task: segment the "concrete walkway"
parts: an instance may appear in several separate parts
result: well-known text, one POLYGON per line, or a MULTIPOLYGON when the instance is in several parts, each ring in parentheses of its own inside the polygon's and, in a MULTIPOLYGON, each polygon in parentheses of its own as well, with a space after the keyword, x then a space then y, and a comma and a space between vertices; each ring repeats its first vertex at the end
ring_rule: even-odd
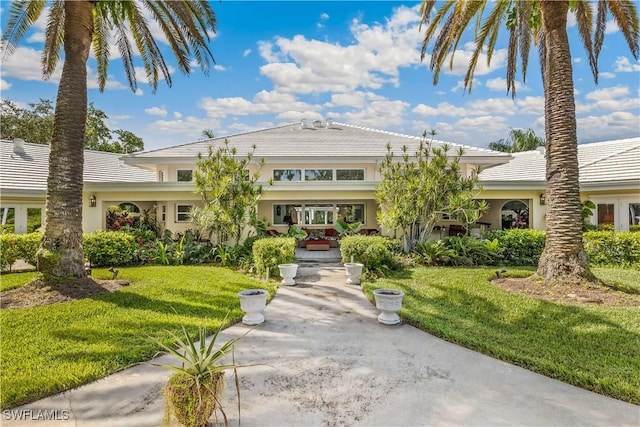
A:
MULTIPOLYGON (((640 407, 612 399, 565 384, 446 342, 407 325, 385 326, 376 322, 377 310, 366 298, 358 286, 346 285, 343 267, 325 266, 300 267, 296 287, 281 287, 265 312, 266 322, 253 330, 237 344, 235 358, 238 364, 263 364, 239 369, 241 398, 241 426, 418 426, 441 425, 470 426, 484 425, 587 426, 640 426, 640 407)), ((159 426, 163 417, 162 388, 169 374, 166 370, 143 364, 82 387, 14 409, 13 414, 34 418, 43 414, 69 420, 19 422, 2 412, 1 426, 31 425, 36 426, 159 426)), ((224 404, 231 426, 238 426, 237 404, 232 374, 227 372, 224 404)), ((226 340, 244 333, 249 328, 238 323, 222 332, 220 339, 226 340)))

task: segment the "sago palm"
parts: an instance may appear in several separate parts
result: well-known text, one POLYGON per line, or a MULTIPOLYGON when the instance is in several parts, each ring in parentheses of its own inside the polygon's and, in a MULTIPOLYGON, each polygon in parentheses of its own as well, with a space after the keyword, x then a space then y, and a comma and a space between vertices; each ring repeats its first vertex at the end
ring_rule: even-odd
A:
POLYGON ((538 268, 538 273, 548 283, 555 281, 580 281, 591 278, 583 243, 578 171, 576 119, 571 54, 567 32, 567 17, 570 9, 575 13, 579 34, 587 52, 594 77, 597 83, 598 56, 604 39, 607 15, 611 15, 622 33, 634 57, 638 58, 638 43, 639 25, 635 2, 624 0, 603 0, 595 3, 596 11, 594 16, 594 2, 578 0, 565 1, 557 0, 506 0, 486 1, 450 0, 443 2, 432 16, 432 11, 437 2, 433 0, 425 0, 421 6, 422 24, 427 25, 422 52, 423 60, 433 40, 430 66, 434 73, 434 84, 447 59, 452 62, 455 51, 468 26, 475 25, 475 47, 465 79, 465 89, 471 90, 475 69, 481 53, 485 52, 490 63, 498 38, 499 31, 505 23, 509 34, 507 61, 507 90, 516 95, 515 79, 518 61, 522 66, 523 80, 526 73, 531 45, 538 47, 545 95, 546 178, 547 182, 546 243, 538 268))
POLYGON ((171 76, 163 55, 150 30, 143 9, 158 23, 175 57, 178 68, 186 75, 191 70, 190 60, 194 59, 206 74, 214 59, 208 45, 210 32, 215 31, 216 23, 215 13, 207 1, 174 0, 170 1, 91 1, 33 0, 12 2, 9 8, 9 16, 2 38, 3 55, 10 55, 27 31, 44 12, 48 16, 42 60, 43 75, 46 79, 53 73, 60 59, 60 52, 64 52, 63 68, 58 90, 50 155, 45 214, 45 229, 38 256, 38 266, 48 280, 65 277, 81 277, 85 276, 82 236, 83 147, 87 112, 87 60, 92 46, 96 60, 99 89, 104 90, 110 59, 109 43, 113 39, 118 48, 131 90, 136 90, 134 59, 137 50, 145 70, 147 79, 154 91, 161 78, 171 87, 171 76))

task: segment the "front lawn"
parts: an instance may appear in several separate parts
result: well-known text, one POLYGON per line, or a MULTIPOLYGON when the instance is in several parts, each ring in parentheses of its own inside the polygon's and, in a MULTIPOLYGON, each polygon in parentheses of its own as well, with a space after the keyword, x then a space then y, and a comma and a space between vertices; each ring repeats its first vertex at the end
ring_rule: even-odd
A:
POLYGON ((11 273, 5 272, 0 275, 0 291, 5 291, 17 288, 34 279, 38 276, 39 272, 31 271, 29 272, 11 273))
MULTIPOLYGON (((23 309, 3 309, 0 313, 0 330, 2 334, 0 341, 1 403, 3 409, 42 398, 49 395, 84 384, 122 369, 132 364, 149 360, 161 349, 148 338, 155 337, 166 343, 170 342, 166 329, 177 333, 182 323, 192 332, 206 319, 208 328, 218 328, 228 311, 227 325, 238 322, 242 316, 237 295, 240 290, 251 288, 267 288, 272 296, 277 286, 274 282, 264 283, 227 269, 208 266, 153 266, 148 267, 120 268, 118 279, 130 280, 131 285, 116 292, 91 298, 23 309)), ((18 287, 20 279, 25 283, 31 278, 23 274, 2 275, 4 289, 6 277, 11 277, 18 287)), ((97 279, 110 279, 112 274, 102 269, 95 269, 92 276, 97 279)))
MULTIPOLYGON (((594 305, 569 305, 540 300, 507 292, 491 284, 489 278, 495 275, 495 268, 419 268, 385 279, 365 283, 365 291, 372 300, 371 290, 378 288, 391 288, 404 290, 405 294, 401 316, 405 322, 450 341, 574 385, 636 404, 640 404, 640 309, 636 307, 609 307, 594 305)), ((616 282, 619 288, 638 289, 638 271, 627 272, 611 269, 596 269, 596 274, 604 280, 616 282)), ((522 275, 527 273, 527 269, 509 268, 509 274, 522 275)))

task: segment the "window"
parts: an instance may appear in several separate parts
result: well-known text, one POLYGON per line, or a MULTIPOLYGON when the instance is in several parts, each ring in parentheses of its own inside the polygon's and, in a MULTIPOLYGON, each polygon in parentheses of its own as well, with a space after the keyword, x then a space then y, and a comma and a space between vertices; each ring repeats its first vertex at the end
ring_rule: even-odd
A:
POLYGON ((191 182, 193 177, 193 171, 191 170, 177 170, 177 181, 180 182, 191 182))
POLYGON ((176 222, 186 222, 190 221, 190 219, 189 214, 192 208, 192 205, 176 205, 176 222))
POLYGON ((305 172, 305 181, 329 181, 333 180, 333 169, 320 169, 316 170, 306 169, 305 172))
POLYGON ((279 204, 275 204, 273 207, 273 225, 285 225, 302 224, 301 220, 302 216, 302 206, 298 204, 299 205, 279 204))
POLYGON ((502 229, 507 229, 518 228, 522 229, 529 228, 529 211, 527 203, 517 200, 513 200, 504 204, 501 210, 501 223, 502 229))
POLYGON ((164 182, 165 180, 164 170, 159 170, 158 173, 158 178, 159 182, 164 182))
POLYGON ((162 205, 161 208, 161 212, 160 219, 161 217, 161 222, 166 222, 166 205, 162 205))
POLYGON ((604 204, 597 204, 597 222, 599 230, 614 230, 615 228, 614 220, 615 220, 614 214, 615 214, 615 204, 604 204))
POLYGON ((629 203, 629 231, 640 232, 640 203, 629 203))
POLYGON ((27 208, 27 232, 29 233, 37 231, 41 228, 42 222, 42 208, 27 208))
POLYGON ((1 230, 8 233, 15 233, 15 212, 16 214, 15 208, 9 208, 5 207, 0 209, 1 221, 2 228, 1 226, 0 229, 1 230))
POLYGON ((314 225, 329 225, 334 223, 334 205, 324 204, 322 205, 305 205, 305 224, 314 225))
POLYGON ((336 179, 340 181, 345 180, 364 180, 365 176, 364 169, 336 169, 336 179))
POLYGON ((348 223, 352 223, 357 222, 364 223, 365 216, 364 213, 364 204, 336 204, 337 218, 339 220, 343 220, 348 223))
POLYGON ((140 209, 136 204, 129 202, 119 203, 118 208, 122 211, 123 211, 134 214, 138 214, 140 213, 140 209))
POLYGON ((301 181, 301 169, 273 169, 273 175, 274 181, 301 181))

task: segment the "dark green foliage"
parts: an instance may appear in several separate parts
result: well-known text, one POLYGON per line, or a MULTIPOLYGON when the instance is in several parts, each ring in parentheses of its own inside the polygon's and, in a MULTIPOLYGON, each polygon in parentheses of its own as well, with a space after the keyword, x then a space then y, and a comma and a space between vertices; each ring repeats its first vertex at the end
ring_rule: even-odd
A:
POLYGON ((502 252, 502 248, 497 239, 491 240, 480 240, 469 236, 457 237, 452 236, 439 241, 429 241, 418 244, 414 252, 417 258, 419 263, 430 266, 462 266, 485 265, 493 265, 497 263, 502 252))
POLYGON ((528 229, 511 229, 509 230, 499 230, 489 233, 489 240, 497 239, 502 250, 500 257, 501 262, 510 265, 537 265, 543 250, 545 243, 545 235, 543 231, 528 229))
POLYGON ((340 242, 340 249, 343 262, 350 262, 352 257, 354 261, 364 264, 366 271, 383 273, 388 270, 392 270, 398 267, 398 262, 394 256, 394 252, 400 250, 401 246, 401 242, 381 236, 352 235, 343 237, 340 242))
POLYGON ((277 272, 279 264, 293 263, 295 256, 295 239, 291 237, 276 237, 272 238, 264 238, 257 240, 253 243, 253 255, 256 271, 259 275, 265 273, 268 267, 270 272, 277 272))
POLYGON ((596 266, 609 266, 621 268, 629 267, 636 269, 640 269, 640 233, 626 232, 594 231, 584 233, 584 239, 585 249, 591 265, 596 266))
POLYGON ((93 266, 104 266, 127 265, 132 263, 134 252, 137 248, 138 244, 134 236, 126 233, 118 232, 99 231, 95 232, 84 234, 83 245, 85 256, 93 266))

